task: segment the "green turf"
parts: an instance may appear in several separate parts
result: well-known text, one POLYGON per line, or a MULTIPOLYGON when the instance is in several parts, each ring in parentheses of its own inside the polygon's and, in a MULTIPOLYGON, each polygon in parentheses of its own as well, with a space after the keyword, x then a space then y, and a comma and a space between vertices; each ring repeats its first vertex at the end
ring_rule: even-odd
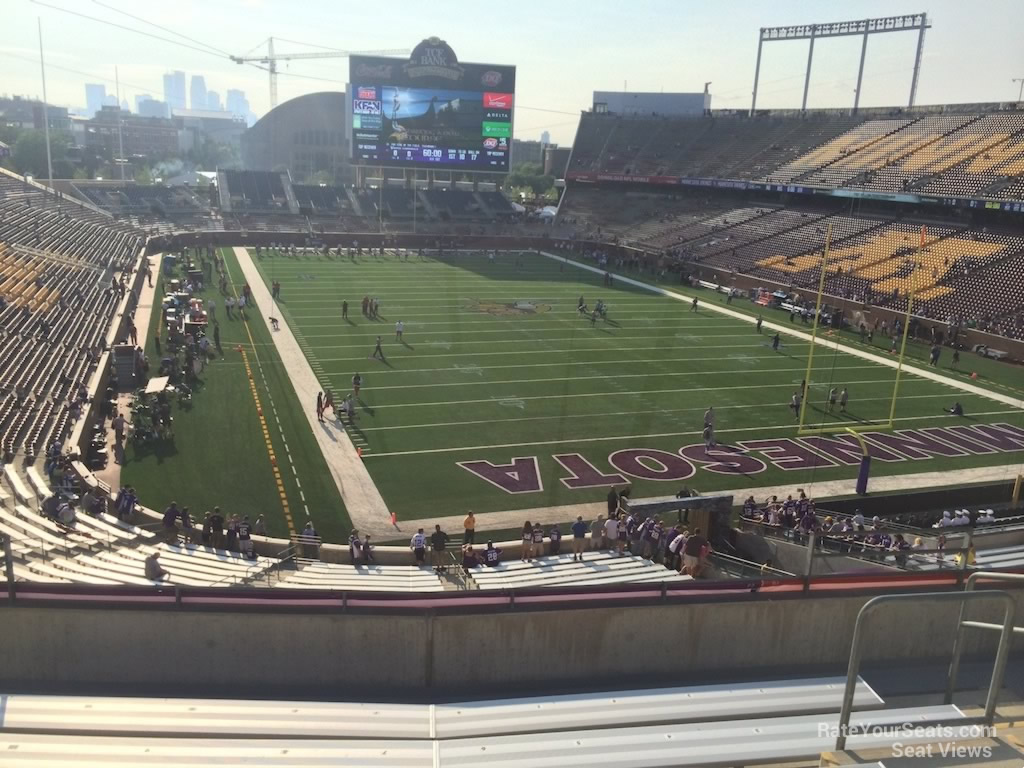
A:
MULTIPOLYGON (((246 350, 278 463, 294 526, 301 530, 306 520, 306 505, 319 533, 332 541, 347 538, 350 527, 342 502, 259 311, 249 311, 247 324, 238 319, 228 320, 224 311, 224 299, 213 284, 200 294, 205 299, 216 298, 224 357, 209 364, 189 407, 174 405, 174 442, 128 445, 121 481, 138 489, 142 503, 161 511, 171 499, 190 507, 194 518, 201 519, 203 512, 218 504, 226 514, 265 515, 269 535, 287 537, 289 530, 239 346, 246 350), (260 373, 258 362, 262 362, 266 381, 260 373), (271 399, 277 410, 277 419, 270 407, 271 399)), ((242 277, 231 249, 222 249, 235 290, 241 291, 242 277)), ((145 350, 156 369, 158 359, 154 339, 160 320, 154 313, 145 350)), ((162 276, 156 294, 163 295, 162 276)))
MULTIPOLYGON (((705 407, 715 405, 719 442, 794 436, 795 428, 788 398, 804 376, 808 343, 785 338, 779 354, 748 324, 705 309, 693 314, 687 304, 619 283, 613 290, 600 286, 600 277, 538 255, 503 254, 493 263, 480 254, 454 254, 443 260, 401 262, 392 251, 383 259, 363 255, 356 263, 335 256, 305 255, 295 258, 265 253, 257 262, 267 282, 282 282, 282 309, 311 362, 323 370, 324 385, 345 393, 355 372, 364 374, 362 405, 353 438, 365 446, 365 464, 398 519, 576 503, 604 498, 606 488, 568 489, 560 480, 568 475, 551 455, 579 452, 603 472, 610 472, 608 454, 627 448, 652 448, 673 452, 699 442, 705 407), (510 495, 458 466, 457 461, 480 460, 501 463, 536 455, 544 485, 542 491, 510 495), (574 311, 581 293, 591 306, 601 296, 611 305, 611 323, 593 326, 574 311), (380 297, 383 319, 373 322, 361 316, 359 302, 366 294, 380 297), (387 363, 369 359, 377 333, 383 336, 387 363), (505 308, 519 301, 535 301, 540 311, 526 314, 505 308), (406 322, 405 346, 394 340, 394 321, 406 322), (341 300, 350 302, 350 323, 340 320, 341 300)), ((850 425, 887 420, 895 371, 887 367, 821 348, 816 351, 809 420, 818 425, 843 421, 820 410, 830 384, 851 387, 850 425)), ((1022 414, 1008 406, 905 373, 896 415, 898 427, 943 426, 953 422, 940 410, 958 399, 976 422, 1001 421, 1023 426, 1022 414)), ((854 477, 856 466, 784 471, 769 465, 766 471, 751 475, 717 474, 700 467, 688 482, 703 491, 774 484, 805 485, 813 481, 854 477)), ((875 462, 874 475, 1013 463, 1015 454, 891 463, 875 462)), ((672 494, 682 483, 633 479, 635 497, 672 494)), ((977 367, 985 378, 1003 374, 1007 367, 983 359, 969 367, 966 354, 962 368, 977 367)))

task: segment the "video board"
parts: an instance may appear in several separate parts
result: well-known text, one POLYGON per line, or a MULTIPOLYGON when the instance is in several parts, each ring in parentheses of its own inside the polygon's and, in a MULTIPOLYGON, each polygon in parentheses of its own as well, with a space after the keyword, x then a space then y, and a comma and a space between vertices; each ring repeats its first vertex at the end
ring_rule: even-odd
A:
POLYGON ((446 169, 498 173, 508 173, 512 138, 515 67, 507 66, 459 63, 452 49, 443 41, 431 37, 417 46, 408 60, 381 57, 351 56, 349 94, 351 130, 352 162, 357 165, 446 169))

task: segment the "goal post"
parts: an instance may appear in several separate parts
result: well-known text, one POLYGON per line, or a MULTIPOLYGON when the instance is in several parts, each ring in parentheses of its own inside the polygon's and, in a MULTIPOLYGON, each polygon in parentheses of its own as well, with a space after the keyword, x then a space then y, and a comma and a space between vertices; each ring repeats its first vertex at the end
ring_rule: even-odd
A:
MULTIPOLYGON (((902 376, 909 332, 910 321, 914 302, 914 292, 908 289, 906 309, 902 316, 902 329, 896 364, 896 373, 890 400, 887 420, 853 425, 841 422, 810 426, 807 422, 809 399, 808 395, 813 382, 814 355, 818 344, 821 310, 824 300, 826 275, 828 270, 831 245, 832 224, 830 221, 826 229, 821 261, 820 272, 805 378, 806 388, 800 394, 801 399, 797 435, 804 436, 834 434, 844 432, 854 434, 870 430, 890 430, 894 427, 897 403, 902 376)), ((914 256, 919 258, 926 244, 926 228, 922 225, 919 244, 914 256)), ((832 344, 836 354, 840 349, 840 341, 838 337, 832 344)))

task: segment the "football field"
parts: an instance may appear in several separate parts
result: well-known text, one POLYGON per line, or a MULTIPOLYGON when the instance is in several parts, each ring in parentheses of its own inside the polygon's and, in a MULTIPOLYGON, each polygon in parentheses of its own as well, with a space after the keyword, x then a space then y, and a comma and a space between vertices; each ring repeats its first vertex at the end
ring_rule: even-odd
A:
MULTIPOLYGON (((632 483, 634 497, 672 495, 685 483, 703 492, 778 484, 794 488, 857 475, 860 450, 854 436, 799 437, 790 399, 805 377, 810 342, 782 334, 780 348, 773 351, 770 332, 758 334, 752 323, 713 311, 703 303, 722 301, 702 292, 697 312, 687 302, 620 281, 604 287, 602 276, 540 254, 501 252, 494 259, 476 250, 426 257, 389 250, 384 256, 288 255, 265 250, 252 256, 267 283, 281 283, 280 308, 319 379, 339 403, 356 372, 364 377, 355 426, 348 430, 383 498, 399 519, 561 505, 603 499, 610 484, 632 483), (607 318, 594 321, 576 311, 581 296, 591 309, 599 298, 608 305, 607 318), (716 447, 706 452, 702 432, 706 409, 713 406, 716 447), (360 312, 363 296, 380 300, 380 318, 371 320, 360 312), (384 361, 371 356, 380 335, 384 361), (396 340, 397 321, 404 323, 404 339, 396 340), (348 321, 342 319, 342 301, 349 302, 348 321)), ((875 475, 1019 464, 1024 453, 1024 420, 1018 408, 904 371, 894 416, 895 431, 868 432, 875 475), (961 401, 968 418, 958 420, 942 410, 961 401)), ((819 346, 808 390, 807 426, 844 425, 862 427, 888 422, 896 370, 882 363, 819 346), (849 389, 847 413, 827 411, 831 387, 849 389)), ((945 350, 938 370, 965 381, 963 373, 949 372, 949 350, 945 350)), ((755 310, 744 298, 730 308, 755 310)))

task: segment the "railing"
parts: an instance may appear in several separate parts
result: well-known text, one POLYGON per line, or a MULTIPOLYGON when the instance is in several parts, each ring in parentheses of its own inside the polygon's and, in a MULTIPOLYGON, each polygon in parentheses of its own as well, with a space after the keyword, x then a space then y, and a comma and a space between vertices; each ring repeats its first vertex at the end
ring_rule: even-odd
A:
POLYGON ((851 647, 846 684, 838 726, 835 751, 841 751, 845 749, 855 690, 863 653, 863 629, 866 619, 881 606, 893 603, 930 602, 961 604, 961 612, 957 628, 957 643, 954 650, 955 665, 951 665, 947 683, 947 703, 951 703, 952 693, 960 652, 959 642, 963 626, 999 630, 1000 638, 982 719, 985 725, 991 725, 994 720, 999 692, 1004 677, 1010 639, 1016 630, 1013 625, 1016 605, 1013 597, 1006 591, 989 591, 985 592, 965 591, 925 595, 911 594, 882 595, 869 600, 860 610, 857 617, 851 647), (1001 602, 1004 606, 1003 623, 999 625, 963 621, 963 614, 967 602, 979 602, 984 600, 1001 602))
MULTIPOLYGON (((945 696, 945 703, 951 705, 956 681, 958 675, 963 643, 963 629, 968 628, 1003 631, 1003 626, 989 623, 965 620, 966 606, 966 601, 961 606, 954 643, 945 696)), ((964 590, 966 594, 973 593, 978 580, 1001 582, 1024 582, 1024 574, 981 572, 974 572, 967 580, 964 590)), ((1013 626, 1012 634, 1024 634, 1024 627, 1013 626)))
POLYGON ((709 556, 709 562, 719 570, 724 573, 742 578, 794 578, 796 574, 765 564, 761 564, 731 555, 719 552, 712 552, 709 556))

